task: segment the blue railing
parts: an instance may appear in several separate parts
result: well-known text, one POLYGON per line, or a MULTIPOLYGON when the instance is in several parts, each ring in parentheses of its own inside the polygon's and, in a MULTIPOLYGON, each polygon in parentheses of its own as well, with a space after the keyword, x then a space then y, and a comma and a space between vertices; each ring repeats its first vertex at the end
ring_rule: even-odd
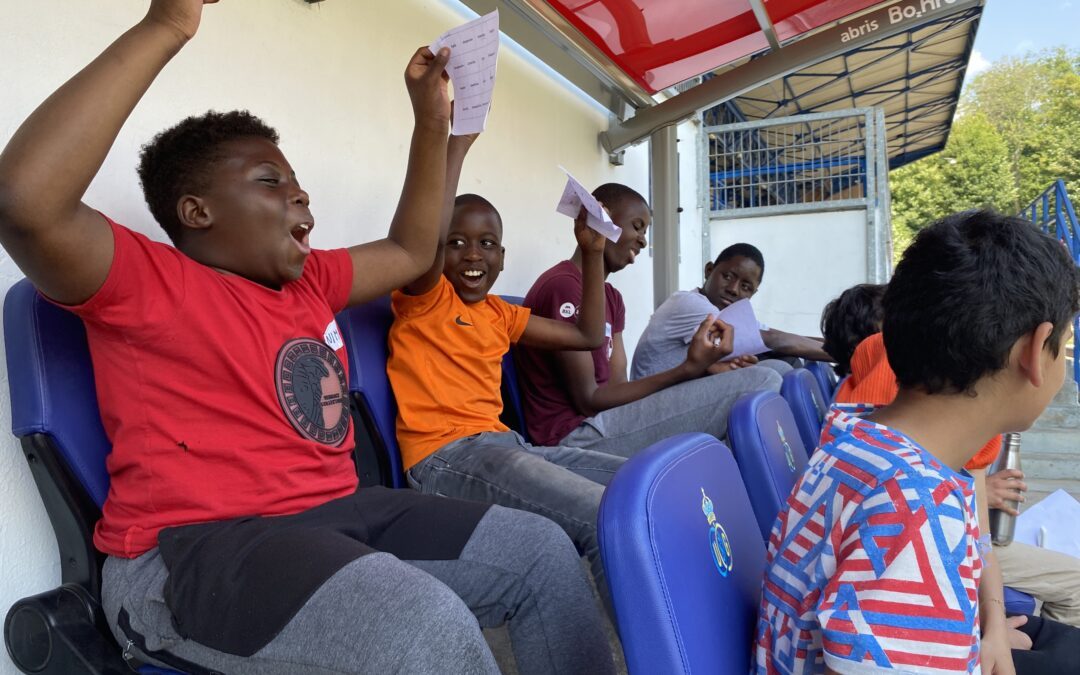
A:
MULTIPOLYGON (((1080 222, 1066 191, 1064 180, 1058 179, 1028 206, 1021 211, 1022 215, 1040 227, 1045 233, 1050 234, 1063 242, 1076 264, 1080 267, 1080 222)), ((1080 342, 1080 316, 1074 322, 1073 354, 1074 380, 1080 386, 1080 359, 1076 347, 1080 342)))

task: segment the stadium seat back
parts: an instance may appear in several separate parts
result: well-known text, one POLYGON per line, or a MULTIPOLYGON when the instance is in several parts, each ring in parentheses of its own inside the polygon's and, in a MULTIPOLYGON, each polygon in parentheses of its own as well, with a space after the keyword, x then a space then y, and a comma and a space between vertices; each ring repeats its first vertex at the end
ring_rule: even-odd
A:
POLYGON ((832 400, 833 395, 838 385, 838 378, 832 365, 823 362, 811 361, 807 361, 806 368, 816 379, 826 400, 832 400))
POLYGON ((783 398, 772 392, 747 393, 734 403, 729 416, 728 438, 743 481, 747 488, 762 540, 766 541, 776 517, 787 500, 796 481, 800 477, 808 462, 808 456, 798 431, 791 409, 783 398))
POLYGON ((787 401, 795 420, 799 435, 809 455, 816 449, 824 420, 828 410, 830 399, 824 395, 816 378, 806 369, 801 368, 792 370, 784 375, 780 394, 787 401))
MULTIPOLYGON (((501 388, 503 403, 503 412, 500 418, 503 423, 511 429, 519 433, 527 442, 531 442, 527 430, 523 402, 523 393, 518 374, 515 357, 515 350, 512 346, 502 360, 502 381, 501 388)), ((521 305, 524 299, 520 296, 502 295, 502 299, 511 304, 521 305)))
MULTIPOLYGON (((16 601, 9 610, 4 623, 4 638, 10 658, 25 673, 117 673, 130 671, 107 626, 100 605, 100 584, 103 556, 93 548, 92 533, 110 486, 105 461, 111 447, 101 422, 85 328, 78 317, 46 301, 25 278, 9 288, 4 305, 4 330, 13 433, 18 438, 54 531, 60 556, 61 587, 16 601)), ((154 668, 157 673, 174 672, 154 668)))
POLYGON ((713 437, 702 434, 681 434, 657 443, 628 460, 613 478, 603 496, 598 519, 600 546, 629 672, 633 674, 664 673, 744 674, 748 672, 762 577, 765 551, 747 494, 730 451, 713 437))
POLYGON ((402 459, 396 436, 397 407, 387 373, 388 335, 394 319, 388 295, 348 309, 338 314, 337 322, 348 353, 350 398, 357 445, 356 451, 357 465, 362 485, 382 485, 398 488, 406 486, 402 459))

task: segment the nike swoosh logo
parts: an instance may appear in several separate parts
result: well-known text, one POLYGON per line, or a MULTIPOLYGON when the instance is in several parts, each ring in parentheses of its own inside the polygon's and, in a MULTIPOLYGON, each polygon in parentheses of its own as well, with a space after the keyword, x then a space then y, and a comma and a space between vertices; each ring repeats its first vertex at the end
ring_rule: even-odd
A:
POLYGON ((460 313, 455 319, 455 324, 463 326, 472 327, 473 325, 469 323, 462 320, 460 313))

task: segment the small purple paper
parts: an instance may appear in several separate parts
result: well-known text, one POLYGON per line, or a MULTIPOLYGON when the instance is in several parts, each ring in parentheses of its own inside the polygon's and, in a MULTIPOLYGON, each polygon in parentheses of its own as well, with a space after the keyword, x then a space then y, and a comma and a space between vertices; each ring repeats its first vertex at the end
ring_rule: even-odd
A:
POLYGON ((742 356, 755 355, 768 351, 761 337, 759 323, 756 319, 751 303, 747 298, 736 302, 721 310, 716 317, 735 328, 734 343, 734 348, 731 354, 721 361, 729 361, 742 356))

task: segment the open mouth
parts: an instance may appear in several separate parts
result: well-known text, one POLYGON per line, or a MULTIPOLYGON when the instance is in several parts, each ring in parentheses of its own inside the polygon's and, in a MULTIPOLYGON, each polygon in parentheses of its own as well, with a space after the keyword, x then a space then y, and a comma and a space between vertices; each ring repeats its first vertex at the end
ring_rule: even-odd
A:
POLYGON ((291 236, 297 243, 302 253, 306 254, 310 253, 310 247, 308 239, 309 234, 313 226, 311 223, 300 223, 293 227, 290 232, 291 236))
POLYGON ((465 284, 471 287, 478 287, 482 285, 483 281, 486 276, 486 272, 482 270, 472 269, 461 271, 460 277, 464 280, 465 284))

